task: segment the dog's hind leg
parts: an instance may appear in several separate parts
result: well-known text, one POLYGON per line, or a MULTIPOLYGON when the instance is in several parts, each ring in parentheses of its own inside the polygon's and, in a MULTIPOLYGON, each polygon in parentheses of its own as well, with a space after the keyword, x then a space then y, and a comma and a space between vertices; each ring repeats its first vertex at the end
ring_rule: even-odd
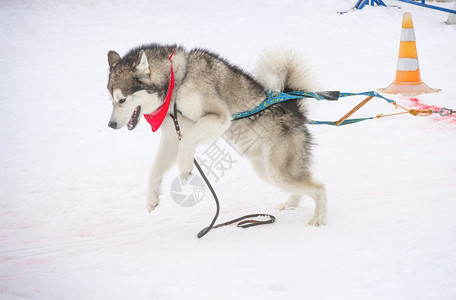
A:
POLYGON ((310 221, 307 223, 310 225, 319 226, 326 225, 327 219, 327 204, 326 189, 323 183, 321 183, 311 178, 310 178, 304 183, 303 190, 304 194, 309 196, 314 199, 315 203, 315 207, 314 214, 310 221))
POLYGON ((292 193, 288 200, 278 208, 285 209, 291 207, 296 207, 302 195, 306 195, 315 200, 315 209, 314 214, 309 223, 309 225, 321 226, 326 224, 327 212, 327 206, 326 189, 323 183, 316 181, 313 177, 310 171, 310 167, 309 154, 305 147, 299 147, 301 143, 299 137, 288 134, 286 141, 280 140, 270 147, 262 147, 265 154, 263 162, 265 173, 268 174, 269 181, 274 183, 285 191, 292 193))
POLYGON ((327 206, 326 189, 324 185, 310 177, 310 178, 305 179, 301 182, 295 183, 291 185, 289 183, 285 184, 279 184, 279 186, 288 191, 292 192, 292 193, 287 201, 277 206, 277 209, 280 210, 288 209, 297 207, 298 204, 303 195, 306 195, 314 199, 315 203, 314 215, 308 223, 310 225, 319 226, 326 225, 327 219, 327 206))

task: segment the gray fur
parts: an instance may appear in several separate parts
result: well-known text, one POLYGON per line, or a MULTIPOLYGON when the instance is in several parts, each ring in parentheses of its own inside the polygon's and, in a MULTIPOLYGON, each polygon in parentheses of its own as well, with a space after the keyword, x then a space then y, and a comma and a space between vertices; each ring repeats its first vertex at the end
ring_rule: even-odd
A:
POLYGON ((170 116, 166 117, 162 127, 163 133, 158 153, 150 172, 147 207, 150 212, 158 205, 162 178, 164 174, 176 160, 182 176, 187 177, 192 170, 194 153, 197 146, 206 143, 211 143, 224 134, 252 163, 259 176, 268 182, 276 185, 291 194, 289 200, 278 208, 283 209, 295 207, 303 194, 313 198, 316 204, 314 216, 309 223, 317 226, 326 224, 326 191, 324 185, 313 179, 311 171, 311 151, 312 139, 306 127, 305 105, 303 101, 293 101, 274 105, 256 116, 235 121, 231 121, 231 115, 255 107, 266 99, 264 90, 309 90, 315 88, 304 65, 296 53, 288 51, 278 50, 266 52, 261 58, 256 68, 255 77, 232 65, 217 55, 202 49, 195 49, 188 52, 180 47, 151 44, 133 49, 121 58, 115 51, 108 52, 108 61, 110 68, 108 87, 114 106, 109 126, 117 129, 127 124, 130 130, 137 124, 130 119, 136 109, 141 106, 141 113, 152 113, 161 105, 169 83, 171 63, 168 59, 174 49, 175 53, 171 60, 176 82, 171 104, 177 103, 183 136, 179 143, 170 116))

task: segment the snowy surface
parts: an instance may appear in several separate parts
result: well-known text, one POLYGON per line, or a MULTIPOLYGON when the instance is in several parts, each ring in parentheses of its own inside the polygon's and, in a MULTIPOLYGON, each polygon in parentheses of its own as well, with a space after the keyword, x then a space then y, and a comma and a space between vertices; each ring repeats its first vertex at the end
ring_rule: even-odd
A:
MULTIPOLYGON (((156 151, 160 133, 152 134, 143 119, 135 131, 114 131, 107 127, 111 106, 106 89, 108 71, 106 53, 112 49, 122 53, 139 44, 152 42, 178 43, 188 48, 199 46, 213 50, 249 71, 262 49, 275 46, 289 46, 306 54, 323 90, 367 91, 386 86, 394 80, 403 11, 412 11, 422 78, 429 86, 443 89, 438 93, 418 96, 419 101, 426 104, 456 109, 456 26, 443 25, 449 14, 392 1, 384 2, 405 8, 366 7, 361 11, 340 15, 335 12, 353 7, 355 0, 271 1, 97 1, 3 0, 0 5, 0 102, 2 110, 0 138, 0 299, 397 299, 456 299, 456 118, 399 116, 342 127, 310 127, 317 143, 314 148, 316 177, 325 182, 328 190, 329 218, 327 226, 318 228, 305 226, 313 211, 313 201, 305 198, 298 209, 278 212, 273 208, 286 199, 287 195, 257 179, 247 161, 222 140, 217 143, 233 161, 231 168, 212 180, 222 202, 220 222, 250 213, 273 213, 277 218, 276 224, 241 230, 233 226, 214 230, 200 240, 195 235, 211 221, 215 206, 207 190, 202 202, 191 208, 180 207, 171 198, 169 188, 178 171, 174 167, 166 176, 161 204, 151 215, 144 209, 148 170, 156 151)), ((364 98, 351 96, 334 104, 309 100, 313 119, 336 120, 364 98)), ((359 117, 395 112, 394 107, 376 98, 354 116, 359 117)), ((402 105, 410 107, 414 104, 406 97, 392 96, 402 105)), ((451 8, 453 3, 439 4, 451 8)))

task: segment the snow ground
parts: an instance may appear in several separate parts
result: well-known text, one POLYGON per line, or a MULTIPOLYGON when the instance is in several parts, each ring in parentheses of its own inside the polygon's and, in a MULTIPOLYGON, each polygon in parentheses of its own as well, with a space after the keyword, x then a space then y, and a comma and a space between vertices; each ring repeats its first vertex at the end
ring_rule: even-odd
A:
MULTIPOLYGON (((197 46, 211 49, 249 71, 262 49, 278 45, 296 48, 307 56, 324 90, 365 91, 387 86, 394 78, 403 11, 411 11, 414 20, 422 79, 430 86, 443 89, 440 93, 417 96, 421 103, 456 109, 456 26, 442 25, 448 14, 393 1, 384 1, 405 9, 373 7, 343 15, 335 12, 353 7, 355 0, 271 1, 82 1, 20 0, 0 3, 0 83, 2 108, 0 162, 0 299, 360 299, 456 299, 456 206, 455 202, 456 148, 456 123, 454 118, 401 116, 342 127, 312 126, 315 141, 315 174, 328 185, 329 224, 318 228, 305 226, 313 211, 313 201, 306 199, 297 209, 278 212, 272 209, 288 195, 259 181, 246 161, 222 140, 217 143, 236 162, 214 184, 222 204, 220 222, 254 212, 273 213, 277 218, 276 224, 243 230, 233 226, 214 230, 202 239, 196 239, 196 233, 211 221, 215 205, 208 192, 201 203, 189 209, 172 202, 169 187, 177 172, 175 167, 164 180, 162 204, 150 215, 145 211, 145 195, 148 171, 161 134, 153 134, 143 120, 135 131, 114 131, 107 127, 111 106, 107 92, 107 51, 113 49, 122 54, 138 44, 151 42, 178 43, 190 48, 197 46)), ((309 101, 312 119, 335 120, 364 98, 352 97, 333 103, 309 101)), ((359 117, 394 112, 391 106, 376 98, 355 115, 359 117)), ((392 96, 409 108, 413 103, 406 97, 392 96)))

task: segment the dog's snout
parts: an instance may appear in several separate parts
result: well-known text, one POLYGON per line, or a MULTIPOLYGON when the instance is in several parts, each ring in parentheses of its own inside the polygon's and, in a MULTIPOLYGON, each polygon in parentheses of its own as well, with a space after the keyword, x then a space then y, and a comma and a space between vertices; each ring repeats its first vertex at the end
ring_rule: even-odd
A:
POLYGON ((117 122, 111 121, 108 123, 108 126, 114 129, 117 129, 117 122))

